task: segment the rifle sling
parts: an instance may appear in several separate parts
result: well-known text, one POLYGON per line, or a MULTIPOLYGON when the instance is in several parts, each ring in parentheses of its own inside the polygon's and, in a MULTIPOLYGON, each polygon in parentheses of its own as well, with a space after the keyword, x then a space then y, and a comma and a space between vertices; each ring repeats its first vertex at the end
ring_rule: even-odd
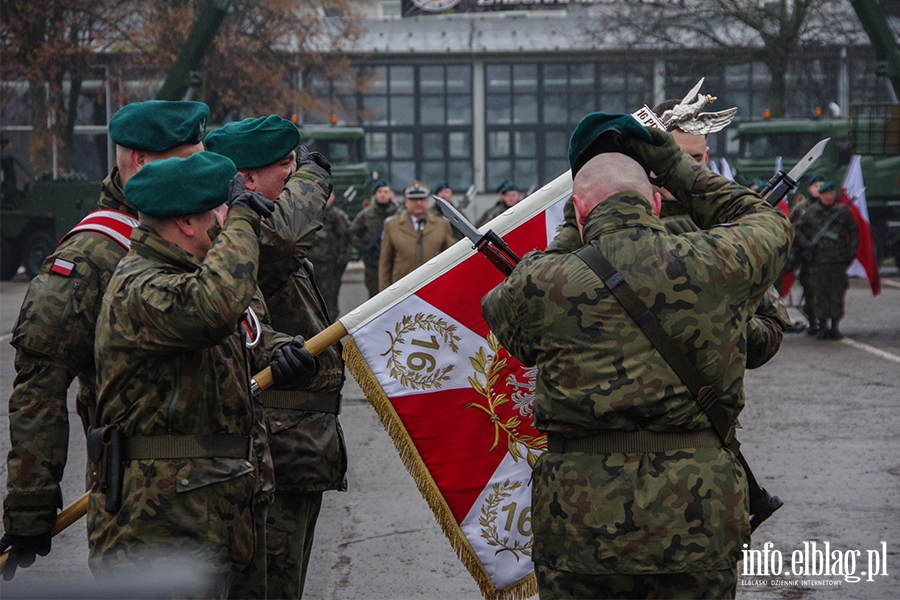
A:
POLYGON ((587 244, 574 253, 599 276, 603 283, 623 306, 658 351, 695 397, 723 442, 738 458, 745 470, 748 480, 748 488, 751 496, 761 490, 740 449, 740 444, 735 435, 735 430, 731 420, 719 402, 719 398, 714 389, 707 384, 705 378, 688 359, 682 347, 662 329, 660 322, 602 253, 591 244, 587 244))

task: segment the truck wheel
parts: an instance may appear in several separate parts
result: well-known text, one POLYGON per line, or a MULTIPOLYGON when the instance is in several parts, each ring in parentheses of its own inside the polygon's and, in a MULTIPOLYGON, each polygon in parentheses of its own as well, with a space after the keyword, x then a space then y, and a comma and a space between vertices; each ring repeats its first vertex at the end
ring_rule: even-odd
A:
POLYGON ((39 230, 27 236, 23 245, 23 257, 22 262, 29 278, 33 278, 39 273, 44 259, 54 251, 57 245, 56 240, 47 231, 39 230))
POLYGON ((12 244, 5 238, 0 238, 0 280, 5 281, 12 279, 16 274, 21 263, 18 253, 14 249, 12 244))

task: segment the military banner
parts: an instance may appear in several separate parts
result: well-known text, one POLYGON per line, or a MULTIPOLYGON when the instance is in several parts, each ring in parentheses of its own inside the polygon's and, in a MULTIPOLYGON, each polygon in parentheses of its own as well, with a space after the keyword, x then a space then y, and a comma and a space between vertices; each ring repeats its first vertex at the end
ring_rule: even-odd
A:
MULTIPOLYGON (((524 368, 501 348, 481 317, 480 299, 504 277, 464 239, 340 320, 352 338, 344 350, 347 366, 369 399, 455 551, 488 599, 525 598, 537 593, 531 559, 530 484, 531 468, 547 441, 532 426, 535 370, 524 368)), ((545 248, 563 222, 562 206, 571 189, 571 176, 567 172, 482 228, 500 234, 516 254, 545 248)))

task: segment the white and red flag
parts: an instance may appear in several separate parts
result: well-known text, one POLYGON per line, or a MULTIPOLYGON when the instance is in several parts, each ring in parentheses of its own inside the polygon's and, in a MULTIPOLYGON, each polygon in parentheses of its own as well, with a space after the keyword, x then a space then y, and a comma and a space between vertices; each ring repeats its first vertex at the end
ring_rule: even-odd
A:
MULTIPOLYGON (((481 316, 480 300, 505 276, 464 239, 339 320, 353 339, 344 346, 346 365, 377 412, 405 464, 457 554, 488 599, 526 598, 537 593, 531 558, 531 471, 538 454, 546 448, 546 438, 532 427, 535 370, 525 368, 500 347, 481 316)), ((480 229, 495 231, 518 256, 535 249, 544 249, 563 224, 562 207, 571 190, 572 178, 568 171, 480 229)))
POLYGON ((871 234, 869 217, 867 207, 860 155, 853 155, 842 184, 842 195, 841 202, 846 204, 858 226, 858 246, 857 257, 847 270, 848 276, 864 278, 869 281, 873 295, 878 295, 881 289, 880 282, 880 277, 871 234))

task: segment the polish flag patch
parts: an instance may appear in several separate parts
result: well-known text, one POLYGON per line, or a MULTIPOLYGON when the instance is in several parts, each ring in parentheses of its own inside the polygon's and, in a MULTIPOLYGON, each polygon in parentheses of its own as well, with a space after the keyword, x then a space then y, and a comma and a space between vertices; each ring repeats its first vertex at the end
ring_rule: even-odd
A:
POLYGON ((50 270, 52 272, 67 277, 71 276, 72 272, 74 271, 75 265, 73 262, 60 258, 56 258, 50 270))

